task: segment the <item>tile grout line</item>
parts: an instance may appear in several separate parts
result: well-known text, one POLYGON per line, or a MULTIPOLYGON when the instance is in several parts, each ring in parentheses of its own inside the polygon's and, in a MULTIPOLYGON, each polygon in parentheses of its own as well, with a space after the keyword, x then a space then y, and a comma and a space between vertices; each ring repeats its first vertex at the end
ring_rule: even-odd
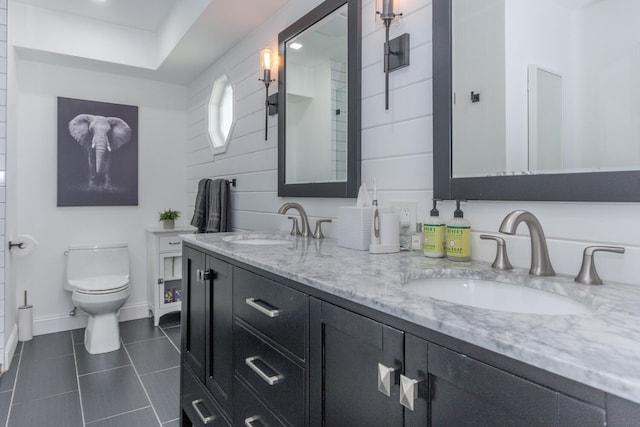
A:
POLYGON ((5 427, 9 427, 9 421, 11 414, 11 412, 15 395, 15 391, 22 361, 22 357, 24 354, 24 342, 22 342, 22 347, 18 359, 18 365, 16 369, 16 375, 14 379, 13 387, 11 393, 11 397, 7 414, 7 418, 5 423, 5 427))
POLYGON ((74 339, 73 335, 73 331, 70 331, 71 335, 71 340, 73 349, 74 363, 75 368, 76 372, 76 381, 78 389, 78 396, 80 405, 82 426, 86 426, 83 401, 82 392, 79 379, 79 373, 77 357, 76 348, 74 339))
MULTIPOLYGON (((162 422, 155 408, 146 388, 134 363, 124 342, 121 340, 123 348, 128 357, 131 362, 131 365, 142 388, 154 414, 159 423, 159 426, 162 426, 162 422)), ((149 340, 144 340, 147 341, 149 340)))
MULTIPOLYGON (((165 336, 173 346, 178 352, 180 355, 180 348, 178 348, 165 331, 164 328, 163 328, 159 326, 160 330, 162 331, 165 336)), ((169 328, 166 329, 168 329, 175 328, 173 327, 169 328)), ((176 326, 178 327, 182 326, 180 325, 176 326)))
POLYGON ((153 407, 152 403, 147 406, 127 411, 109 416, 92 421, 84 426, 87 427, 91 427, 91 425, 99 422, 115 418, 116 417, 136 412, 145 409, 149 408, 153 408, 153 407))

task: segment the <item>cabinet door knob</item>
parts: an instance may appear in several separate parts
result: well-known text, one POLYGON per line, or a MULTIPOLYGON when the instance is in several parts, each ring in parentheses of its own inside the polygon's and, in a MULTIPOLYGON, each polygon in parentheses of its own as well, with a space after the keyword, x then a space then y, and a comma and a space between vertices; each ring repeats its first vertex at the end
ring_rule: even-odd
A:
POLYGON ((417 380, 406 377, 404 375, 400 375, 400 403, 407 408, 412 411, 414 410, 414 403, 418 396, 418 387, 419 381, 417 380))
POLYGON ((248 305, 266 315, 269 317, 274 318, 279 316, 280 312, 277 308, 274 307, 261 300, 254 298, 247 298, 245 301, 247 305, 248 305))
POLYGON ((215 415, 212 415, 205 417, 201 411, 200 412, 199 406, 201 403, 204 407, 204 400, 202 399, 198 399, 193 401, 192 400, 192 405, 197 414, 200 418, 202 422, 202 423, 206 425, 215 420, 215 415))
POLYGON ((268 384, 272 386, 281 382, 284 378, 284 376, 276 371, 261 360, 259 356, 253 356, 245 359, 245 363, 268 384), (264 372, 269 371, 271 372, 264 372))
POLYGON ((392 367, 388 367, 378 362, 378 390, 382 393, 387 396, 391 396, 391 386, 396 381, 392 381, 394 378, 396 369, 392 367))

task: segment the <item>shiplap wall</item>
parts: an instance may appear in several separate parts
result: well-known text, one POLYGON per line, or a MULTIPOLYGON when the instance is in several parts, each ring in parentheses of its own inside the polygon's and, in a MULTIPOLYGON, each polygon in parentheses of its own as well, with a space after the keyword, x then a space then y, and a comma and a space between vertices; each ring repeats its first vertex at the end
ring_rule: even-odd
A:
MULTIPOLYGON (((258 80, 258 53, 264 47, 277 48, 277 33, 321 2, 317 0, 292 0, 264 25, 216 62, 189 86, 187 196, 192 210, 199 178, 238 178, 238 186, 232 190, 233 227, 238 230, 289 231, 289 220, 275 213, 285 199, 277 197, 277 146, 276 117, 270 117, 269 140, 264 142, 264 86, 258 80), (236 124, 227 152, 213 158, 206 135, 206 107, 213 80, 223 72, 228 73, 236 88, 236 124)), ((384 76, 382 72, 383 27, 375 18, 374 0, 362 0, 362 181, 371 189, 375 176, 378 184, 378 198, 382 206, 392 201, 416 201, 418 206, 418 219, 428 216, 432 194, 432 47, 431 42, 432 12, 430 0, 402 0, 403 16, 391 25, 391 38, 406 32, 411 36, 411 65, 390 74, 390 110, 384 110, 384 76)), ((602 253, 597 256, 598 273, 606 280, 640 284, 640 225, 640 203, 593 203, 493 202, 472 201, 462 204, 472 227, 472 258, 491 262, 495 254, 495 243, 478 239, 481 233, 496 233, 503 217, 513 209, 527 209, 534 213, 543 224, 553 265, 558 273, 572 275, 578 273, 584 246, 596 244, 620 245, 628 249, 624 255, 602 253)), ((530 246, 527 228, 521 224, 517 236, 506 236, 511 263, 516 266, 529 268, 530 246)), ((338 206, 354 203, 353 199, 327 199, 299 198, 312 219, 321 217, 336 218, 338 206)), ((441 204, 441 215, 446 219, 452 216, 455 203, 448 201, 441 204)), ((335 224, 327 224, 325 235, 335 235, 335 224)))
MULTIPOLYGON (((286 230, 289 226, 287 217, 275 213, 285 199, 277 197, 277 116, 269 117, 268 141, 264 141, 264 86, 259 80, 259 51, 266 46, 277 51, 277 33, 321 2, 316 0, 296 0, 288 3, 263 26, 225 55, 189 86, 188 176, 187 190, 192 210, 200 178, 237 178, 237 187, 232 188, 232 224, 236 230, 286 230), (236 121, 227 151, 214 157, 209 147, 206 114, 212 83, 221 73, 227 73, 234 84, 236 121)), ((404 16, 392 24, 391 38, 406 32, 411 33, 411 66, 392 73, 390 79, 390 110, 384 110, 384 82, 382 49, 384 40, 383 26, 375 17, 375 3, 371 0, 364 0, 362 6, 362 181, 371 189, 376 176, 380 203, 393 200, 415 200, 424 212, 431 197, 431 16, 431 6, 429 1, 405 1, 404 16)), ((323 217, 335 218, 338 206, 356 203, 353 199, 304 199, 300 200, 311 219, 323 217)), ((327 223, 324 234, 333 235, 336 227, 327 223)), ((270 94, 278 89, 273 84, 270 94)))

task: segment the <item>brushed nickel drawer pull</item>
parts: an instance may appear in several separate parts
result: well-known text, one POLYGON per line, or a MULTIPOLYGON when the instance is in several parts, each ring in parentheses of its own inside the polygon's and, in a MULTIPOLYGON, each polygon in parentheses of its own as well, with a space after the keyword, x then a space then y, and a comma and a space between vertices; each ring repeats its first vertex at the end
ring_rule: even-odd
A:
POLYGON ((244 301, 250 306, 264 314, 272 318, 278 317, 280 313, 280 310, 258 299, 254 298, 248 298, 244 301))
POLYGON ((257 356, 253 356, 245 359, 246 364, 268 384, 272 386, 281 382, 284 378, 284 376, 276 371, 268 365, 257 356), (275 375, 270 375, 264 372, 264 370, 272 371, 275 375))
POLYGON ((244 421, 245 426, 248 427, 253 427, 260 426, 264 425, 261 421, 259 416, 253 416, 246 418, 244 421))
POLYGON ((179 245, 182 243, 179 241, 175 242, 168 242, 169 245, 179 245))
POLYGON ((198 406, 199 404, 203 404, 204 407, 204 400, 202 399, 198 399, 193 401, 192 400, 192 405, 197 414, 200 418, 203 424, 208 424, 216 419, 215 415, 213 415, 206 417, 203 415, 198 406))

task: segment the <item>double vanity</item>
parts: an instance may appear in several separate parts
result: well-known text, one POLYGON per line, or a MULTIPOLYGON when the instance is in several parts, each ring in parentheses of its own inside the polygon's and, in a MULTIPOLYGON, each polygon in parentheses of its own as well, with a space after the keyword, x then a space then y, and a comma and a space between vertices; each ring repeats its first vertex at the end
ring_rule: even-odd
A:
POLYGON ((640 286, 609 283, 596 287, 575 283, 572 277, 535 277, 520 269, 501 271, 480 262, 454 263, 410 253, 378 255, 338 247, 335 240, 253 233, 221 233, 184 236, 181 405, 183 425, 293 426, 456 425, 626 426, 640 423, 640 286))

